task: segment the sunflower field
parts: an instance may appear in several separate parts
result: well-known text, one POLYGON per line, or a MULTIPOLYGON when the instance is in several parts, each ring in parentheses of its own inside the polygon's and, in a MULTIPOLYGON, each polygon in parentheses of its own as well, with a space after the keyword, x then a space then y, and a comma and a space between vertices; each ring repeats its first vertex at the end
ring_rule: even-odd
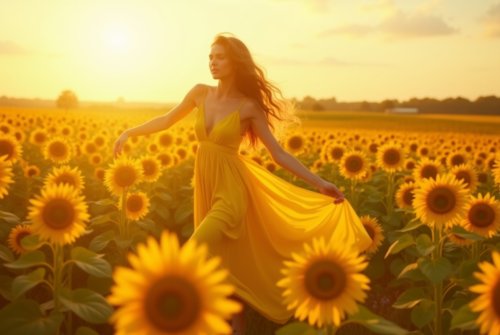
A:
MULTIPOLYGON (((225 281, 229 270, 220 268, 220 258, 207 258, 207 246, 189 239, 193 231, 193 168, 197 147, 193 124, 185 119, 166 131, 128 139, 119 158, 113 159, 113 142, 126 129, 147 121, 159 112, 74 111, 69 113, 55 110, 0 108, 0 334, 104 334, 231 334, 230 320, 243 306, 229 297, 235 288, 225 281)), ((315 173, 338 186, 356 211, 373 244, 361 254, 318 237, 290 256, 294 261, 285 261, 281 270, 283 277, 276 285, 283 288, 283 306, 295 314, 286 325, 273 324, 247 307, 247 334, 308 335, 353 334, 500 334, 500 134, 481 132, 477 123, 461 122, 459 131, 451 126, 453 120, 409 119, 400 128, 388 119, 358 120, 353 115, 337 121, 313 120, 300 130, 291 128, 281 145, 315 173)), ((240 154, 248 156, 274 174, 298 186, 319 192, 275 163, 266 151, 252 154, 240 148, 240 154)), ((491 122, 483 129, 494 129, 491 122)))

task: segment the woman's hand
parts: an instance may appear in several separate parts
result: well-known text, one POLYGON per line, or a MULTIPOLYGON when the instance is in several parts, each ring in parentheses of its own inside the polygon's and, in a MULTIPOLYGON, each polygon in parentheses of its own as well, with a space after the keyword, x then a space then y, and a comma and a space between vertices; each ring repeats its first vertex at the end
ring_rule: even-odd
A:
POLYGON ((125 131, 124 131, 115 142, 114 145, 114 158, 116 159, 118 154, 121 154, 121 149, 122 151, 123 146, 129 137, 128 133, 125 131))
POLYGON ((318 188, 322 194, 333 197, 337 200, 334 201, 335 204, 339 204, 343 202, 345 198, 344 197, 343 193, 333 184, 328 182, 325 182, 324 184, 319 187, 318 188))

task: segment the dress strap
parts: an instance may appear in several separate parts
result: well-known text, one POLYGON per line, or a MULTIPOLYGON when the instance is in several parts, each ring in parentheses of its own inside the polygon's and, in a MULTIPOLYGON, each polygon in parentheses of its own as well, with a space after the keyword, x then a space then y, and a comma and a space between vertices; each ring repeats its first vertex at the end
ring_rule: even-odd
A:
POLYGON ((238 108, 237 110, 239 110, 247 99, 247 96, 242 102, 238 108))

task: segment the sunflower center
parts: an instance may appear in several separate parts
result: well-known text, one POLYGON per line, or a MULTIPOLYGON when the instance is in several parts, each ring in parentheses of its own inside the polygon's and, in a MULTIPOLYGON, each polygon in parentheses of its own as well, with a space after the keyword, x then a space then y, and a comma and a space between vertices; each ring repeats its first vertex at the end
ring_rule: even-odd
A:
POLYGON ((344 290, 347 284, 347 279, 344 271, 336 262, 329 260, 322 260, 314 263, 307 269, 304 280, 305 286, 310 295, 320 300, 330 300, 339 296, 344 290))
POLYGON ((488 179, 487 174, 484 172, 480 172, 478 175, 478 181, 481 183, 487 183, 488 179))
POLYGON ((300 149, 300 146, 301 148, 303 142, 301 138, 296 136, 294 137, 292 137, 289 141, 289 146, 293 149, 300 149))
POLYGON ((348 171, 351 172, 355 173, 360 171, 362 169, 363 165, 363 161, 360 157, 356 156, 351 156, 346 159, 345 166, 348 171))
POLYGON ((99 180, 103 180, 105 175, 105 170, 103 169, 101 169, 97 171, 96 174, 96 175, 99 180))
POLYGON ((132 212, 136 212, 140 211, 143 207, 143 202, 142 198, 138 195, 131 195, 127 200, 126 205, 127 209, 132 212))
POLYGON ((37 173, 37 172, 38 171, 33 168, 29 168, 27 172, 27 174, 31 177, 37 173))
POLYGON ((162 147, 167 147, 173 144, 173 139, 171 135, 165 134, 161 136, 160 135, 159 142, 162 147))
POLYGON ((61 174, 55 178, 55 183, 57 184, 61 184, 65 183, 71 185, 71 186, 75 186, 75 182, 74 178, 73 178, 67 174, 61 174))
POLYGON ((340 148, 334 148, 331 153, 333 158, 336 160, 338 160, 343 156, 344 152, 344 150, 340 148))
POLYGON ((94 143, 87 143, 87 145, 85 147, 86 152, 89 154, 93 154, 97 149, 94 143))
POLYGON ((412 161, 408 162, 406 165, 406 169, 409 170, 413 170, 415 167, 415 163, 412 161))
POLYGON ((149 176, 154 175, 156 171, 156 166, 153 162, 149 161, 143 161, 142 164, 144 171, 144 175, 149 176))
POLYGON ((12 145, 9 142, 5 141, 0 141, 0 156, 7 155, 7 160, 11 157, 14 151, 14 149, 12 145))
POLYGON ((375 233, 372 227, 368 225, 364 225, 366 224, 363 225, 370 238, 373 240, 375 235, 375 233))
POLYGON ((464 158, 460 155, 456 155, 452 157, 451 162, 451 163, 453 166, 458 165, 465 163, 464 158))
POLYGON ((181 148, 180 147, 177 151, 177 153, 183 160, 187 155, 187 151, 185 149, 181 148))
POLYGON ((93 155, 93 159, 92 157, 94 163, 97 164, 99 164, 101 161, 101 157, 97 155, 95 155, 94 157, 93 155))
POLYGON ((374 143, 372 143, 369 147, 370 152, 375 153, 377 153, 378 149, 378 144, 374 143))
POLYGON ((394 165, 398 164, 401 158, 400 153, 396 150, 394 149, 390 149, 386 151, 383 156, 383 160, 386 164, 390 165, 394 165))
POLYGON ((492 306, 497 318, 500 318, 500 279, 497 279, 497 281, 492 290, 492 296, 491 300, 492 302, 492 306))
POLYGON ((151 152, 155 152, 158 151, 158 146, 156 144, 152 143, 149 147, 151 152))
POLYGON ((427 207, 433 212, 439 214, 445 214, 453 210, 456 203, 456 199, 454 193, 449 189, 445 187, 438 187, 429 192, 427 199, 427 207))
POLYGON ((37 133, 34 137, 34 138, 37 143, 41 143, 45 142, 46 138, 44 134, 42 133, 37 133))
POLYGON ((438 172, 437 168, 433 165, 426 165, 426 166, 422 168, 421 173, 422 178, 427 178, 427 179, 431 178, 436 179, 438 172))
POLYGON ((62 134, 66 136, 69 135, 70 132, 69 129, 65 128, 62 130, 62 134))
POLYGON ((136 176, 135 172, 133 168, 129 166, 122 166, 117 170, 115 176, 116 174, 115 180, 117 184, 121 187, 127 187, 131 185, 135 182, 136 178, 136 176))
POLYGON ((426 148, 422 148, 420 151, 421 155, 426 156, 428 153, 428 149, 426 148))
POLYGON ((463 183, 469 185, 470 185, 471 178, 470 174, 466 171, 460 171, 456 174, 456 178, 459 180, 462 180, 463 183))
POLYGON ((97 137, 94 142, 96 145, 100 147, 104 145, 104 139, 101 137, 97 137))
POLYGON ((43 219, 45 224, 54 229, 64 229, 71 225, 74 221, 75 213, 74 209, 71 203, 64 199, 53 199, 48 202, 45 206, 43 213, 43 219))
POLYGON ((411 192, 415 189, 414 188, 410 188, 406 190, 405 191, 403 194, 403 200, 407 206, 412 206, 414 198, 414 194, 411 192))
POLYGON ((418 150, 418 145, 416 144, 412 144, 410 145, 410 149, 412 152, 416 152, 417 148, 418 150))
POLYGON ((475 203, 470 209, 468 214, 468 218, 470 222, 473 226, 479 227, 481 228, 490 226, 494 222, 495 218, 495 213, 493 209, 488 204, 484 203, 475 203))
POLYGON ((165 154, 161 154, 157 157, 160 159, 162 165, 165 166, 169 164, 170 164, 171 160, 171 157, 169 155, 165 154))
POLYGON ((67 151, 66 145, 60 142, 55 142, 50 145, 50 154, 56 157, 62 157, 66 155, 67 151))
POLYGON ((157 328, 163 332, 185 332, 197 319, 201 310, 201 298, 195 287, 191 283, 184 279, 176 276, 168 276, 160 279, 155 282, 146 293, 144 304, 145 314, 149 321, 157 328))

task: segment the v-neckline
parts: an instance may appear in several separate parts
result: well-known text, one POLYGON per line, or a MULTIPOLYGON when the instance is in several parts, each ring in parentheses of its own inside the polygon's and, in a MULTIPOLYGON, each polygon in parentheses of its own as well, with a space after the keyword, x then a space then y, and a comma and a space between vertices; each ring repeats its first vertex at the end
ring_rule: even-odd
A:
MULTIPOLYGON (((232 115, 236 112, 239 111, 240 108, 239 108, 226 116, 215 124, 210 133, 211 134, 207 134, 206 124, 205 115, 205 101, 203 101, 202 104, 203 116, 202 114, 203 122, 203 126, 205 133, 207 139, 208 139, 210 135, 214 132, 215 128, 223 121, 227 118, 232 115)), ((244 137, 240 134, 241 128, 238 133, 240 137, 244 137)), ((239 116, 239 113, 238 114, 239 116)))

